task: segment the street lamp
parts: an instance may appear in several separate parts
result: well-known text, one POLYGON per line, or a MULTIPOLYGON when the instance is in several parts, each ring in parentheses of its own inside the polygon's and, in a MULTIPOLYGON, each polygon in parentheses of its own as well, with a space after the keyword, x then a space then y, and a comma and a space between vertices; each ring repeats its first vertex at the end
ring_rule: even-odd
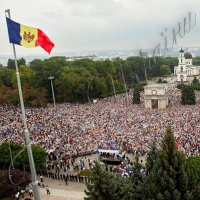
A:
POLYGON ((55 78, 52 76, 48 77, 48 78, 51 82, 52 95, 53 99, 54 106, 55 108, 55 98, 53 85, 53 81, 51 81, 55 78))
POLYGON ((120 67, 123 81, 124 82, 124 86, 126 93, 126 107, 127 107, 129 103, 129 99, 128 94, 127 87, 124 76, 123 70, 121 64, 120 67))
POLYGON ((140 51, 140 57, 142 58, 145 75, 147 85, 148 84, 148 80, 147 75, 145 63, 145 58, 147 58, 147 52, 142 52, 142 48, 140 51))
POLYGON ((87 89, 87 93, 88 101, 90 104, 89 92, 90 84, 94 77, 93 75, 92 77, 89 81, 87 89))
POLYGON ((115 87, 112 75, 110 74, 106 71, 105 71, 109 76, 111 78, 113 90, 115 99, 116 102, 116 94, 115 87))

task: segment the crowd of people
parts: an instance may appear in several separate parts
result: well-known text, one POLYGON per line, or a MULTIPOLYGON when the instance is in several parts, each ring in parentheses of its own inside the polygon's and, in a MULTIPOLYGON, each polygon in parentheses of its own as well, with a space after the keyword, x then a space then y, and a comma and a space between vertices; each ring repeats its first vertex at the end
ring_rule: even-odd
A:
MULTIPOLYGON (((143 96, 141 92, 141 104, 132 104, 132 93, 126 94, 120 94, 95 101, 86 104, 72 103, 64 103, 55 105, 50 104, 46 107, 38 108, 26 108, 26 119, 32 144, 36 144, 44 148, 47 153, 49 161, 53 157, 61 160, 67 158, 83 156, 98 152, 98 149, 118 150, 125 151, 129 153, 139 153, 143 154, 149 151, 151 144, 155 141, 156 146, 160 149, 162 139, 165 133, 167 125, 171 125, 174 134, 176 139, 176 144, 181 151, 187 156, 196 155, 200 154, 200 148, 199 144, 200 140, 199 133, 200 129, 200 104, 192 105, 181 105, 181 97, 173 82, 169 84, 168 92, 170 101, 169 106, 165 109, 147 109, 144 107, 143 96)), ((0 143, 7 140, 14 141, 25 146, 25 140, 23 130, 23 121, 20 107, 8 106, 4 106, 0 108, 0 143)), ((197 102, 200 94, 196 93, 197 102)))

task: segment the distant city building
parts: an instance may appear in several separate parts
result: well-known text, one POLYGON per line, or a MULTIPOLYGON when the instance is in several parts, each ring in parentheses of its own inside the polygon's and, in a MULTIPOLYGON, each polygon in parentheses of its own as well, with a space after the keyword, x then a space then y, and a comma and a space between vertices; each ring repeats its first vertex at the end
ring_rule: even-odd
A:
POLYGON ((76 56, 66 57, 66 61, 72 61, 84 59, 90 59, 94 61, 100 60, 99 59, 99 57, 95 55, 88 55, 84 56, 76 56))
POLYGON ((175 66, 174 69, 174 74, 177 78, 176 82, 177 81, 180 82, 184 82, 188 81, 189 77, 193 76, 200 75, 200 66, 194 66, 192 63, 192 54, 188 52, 184 53, 183 49, 181 48, 178 59, 179 61, 178 66, 175 66))

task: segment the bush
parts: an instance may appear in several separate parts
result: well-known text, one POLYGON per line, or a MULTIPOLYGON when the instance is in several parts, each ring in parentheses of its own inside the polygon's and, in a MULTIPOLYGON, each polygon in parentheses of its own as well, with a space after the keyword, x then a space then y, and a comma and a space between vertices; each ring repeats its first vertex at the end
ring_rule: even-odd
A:
POLYGON ((148 85, 145 83, 138 83, 138 85, 137 83, 135 87, 140 91, 144 91, 144 86, 148 85))
POLYGON ((184 84, 179 84, 178 83, 177 88, 183 90, 184 89, 186 85, 184 84))
POLYGON ((196 90, 200 91, 200 85, 193 85, 192 88, 193 86, 194 90, 196 90))
POLYGON ((90 175, 91 177, 91 170, 82 170, 81 172, 80 170, 80 175, 89 177, 90 175))

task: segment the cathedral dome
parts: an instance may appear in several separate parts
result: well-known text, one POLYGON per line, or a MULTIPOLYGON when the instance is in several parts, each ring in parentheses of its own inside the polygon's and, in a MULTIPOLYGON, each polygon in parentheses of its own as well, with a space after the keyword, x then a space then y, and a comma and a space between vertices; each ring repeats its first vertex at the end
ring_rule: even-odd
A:
POLYGON ((192 59, 192 54, 191 54, 188 52, 187 51, 184 55, 185 59, 192 59))

